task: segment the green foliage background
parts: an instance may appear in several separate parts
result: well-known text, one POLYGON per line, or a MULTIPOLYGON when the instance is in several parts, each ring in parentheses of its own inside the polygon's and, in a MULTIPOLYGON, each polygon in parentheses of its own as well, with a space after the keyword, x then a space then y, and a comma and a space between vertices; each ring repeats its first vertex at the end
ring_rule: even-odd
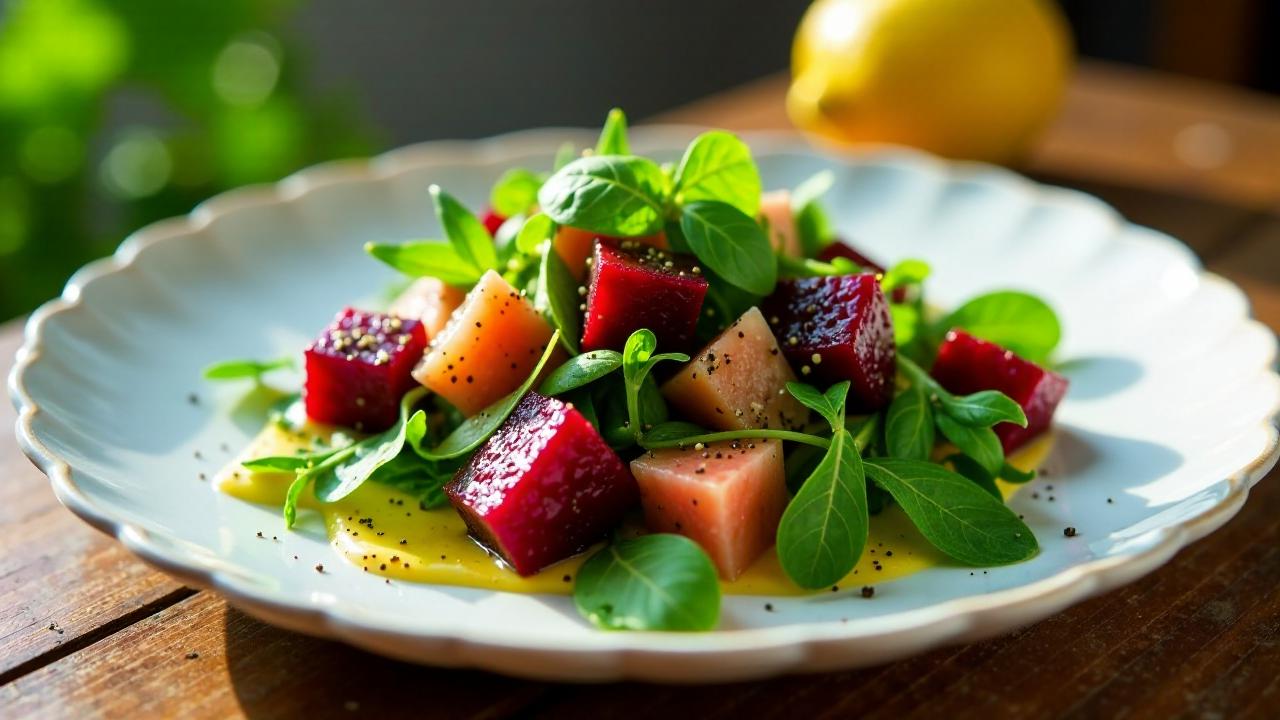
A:
POLYGON ((89 260, 110 253, 129 232, 151 221, 189 211, 196 203, 224 189, 249 183, 275 180, 299 168, 325 159, 366 154, 377 149, 374 135, 349 99, 306 92, 303 60, 288 38, 287 21, 296 7, 292 0, 0 0, 0 320, 22 314, 59 292, 69 274, 89 260))

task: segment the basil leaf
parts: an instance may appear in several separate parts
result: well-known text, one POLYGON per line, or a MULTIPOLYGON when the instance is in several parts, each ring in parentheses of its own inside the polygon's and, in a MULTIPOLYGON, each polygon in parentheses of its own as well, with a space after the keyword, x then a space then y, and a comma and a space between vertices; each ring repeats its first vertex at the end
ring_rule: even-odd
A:
POLYGON ((410 444, 419 455, 428 460, 446 460, 460 457, 473 451, 486 441, 502 424, 532 387, 547 362, 555 350, 559 339, 559 330, 554 333, 537 364, 519 388, 466 420, 447 436, 434 449, 423 448, 419 442, 410 444))
POLYGON ((406 448, 393 460, 382 466, 371 475, 369 480, 391 487, 414 497, 426 509, 440 507, 448 503, 448 499, 443 489, 452 479, 460 463, 431 462, 422 458, 410 449, 406 448))
POLYGON ((793 218, 799 240, 805 257, 815 257, 834 239, 830 221, 819 201, 834 183, 834 174, 829 170, 823 170, 798 185, 791 194, 791 202, 793 218))
POLYGON ((759 212, 762 189, 760 177, 748 146, 733 134, 718 129, 700 134, 687 148, 674 177, 676 201, 682 203, 701 201, 717 201, 731 205, 752 219, 759 212))
POLYGON ((638 395, 638 405, 641 431, 666 422, 669 417, 669 409, 657 383, 652 376, 646 376, 640 387, 638 395))
POLYGON ((539 389, 542 394, 552 396, 559 395, 584 386, 612 373, 622 366, 622 355, 614 350, 596 350, 575 356, 552 372, 543 382, 539 389))
POLYGON ((420 410, 414 411, 414 407, 428 392, 426 388, 419 387, 406 394, 400 403, 400 419, 393 427, 378 435, 366 439, 352 446, 350 454, 339 463, 315 475, 314 495, 323 502, 334 502, 347 496, 365 482, 379 468, 396 458, 405 446, 407 429, 410 424, 425 431, 425 413, 420 410))
POLYGON ((1001 291, 982 295, 969 300, 943 320, 939 329, 961 328, 975 336, 1001 346, 1032 362, 1044 362, 1059 343, 1061 336, 1061 326, 1052 308, 1040 298, 1026 293, 1014 291, 1001 291))
POLYGON ((669 421, 657 425, 644 433, 644 444, 675 441, 706 434, 706 430, 695 424, 682 421, 669 421))
POLYGON ((203 373, 204 379, 215 380, 252 379, 259 382, 263 374, 278 369, 291 368, 295 367, 294 359, 287 357, 264 361, 251 360, 247 359, 224 361, 208 366, 203 373))
POLYGON ((365 252, 410 277, 434 277, 449 285, 467 287, 476 284, 483 272, 460 256, 452 246, 438 241, 419 241, 401 244, 365 243, 365 252))
POLYGON ((1002 466, 998 476, 1005 481, 1014 484, 1023 484, 1032 480, 1038 475, 1035 471, 1024 471, 1005 462, 1002 466))
POLYGON ((579 353, 579 339, 581 335, 581 317, 579 307, 581 301, 577 291, 578 283, 558 252, 548 244, 544 249, 540 265, 537 299, 537 307, 548 315, 552 325, 559 330, 560 343, 572 356, 579 353))
POLYGON ((882 291, 887 295, 897 288, 909 285, 919 285, 931 275, 931 267, 923 261, 916 259, 906 259, 898 263, 885 272, 881 282, 882 291))
POLYGON ((801 487, 784 512, 777 531, 777 555, 784 571, 800 588, 813 589, 831 586, 851 571, 862 554, 867 540, 869 521, 864 470, 859 450, 851 434, 841 427, 833 436, 831 445, 823 459, 801 487))
POLYGON ((512 168, 504 172, 492 189, 490 195, 490 204, 494 211, 500 215, 508 218, 528 211, 537 201, 537 193, 543 182, 538 175, 529 170, 521 168, 512 168))
POLYGON ((515 242, 517 250, 527 255, 537 254, 540 244, 552 238, 555 230, 555 224, 544 213, 537 213, 532 216, 523 224, 516 237, 515 242))
POLYGON ((759 223, 732 205, 716 201, 699 201, 685 204, 681 213, 681 228, 686 241, 693 253, 718 276, 730 284, 757 295, 768 295, 773 291, 777 277, 777 262, 770 243, 759 223))
POLYGON ((1004 460, 1002 446, 994 431, 988 427, 973 427, 956 422, 946 414, 939 414, 935 419, 941 433, 964 454, 972 458, 993 476, 999 472, 1004 460))
MULTIPOLYGON (((622 367, 624 379, 628 426, 636 441, 640 439, 643 429, 645 415, 641 406, 641 392, 650 371, 660 361, 688 362, 690 357, 682 353, 672 353, 654 354, 657 344, 656 336, 649 329, 641 329, 632 333, 625 344, 622 356, 622 367)), ((652 407, 652 400, 647 403, 652 407)))
POLYGON ((890 303, 889 309, 894 332, 895 345, 900 348, 910 345, 918 336, 921 317, 920 312, 915 306, 895 303, 890 303))
POLYGON ((989 427, 1002 422, 1009 422, 1025 428, 1028 422, 1022 407, 1002 392, 994 390, 985 390, 965 396, 953 396, 948 393, 939 395, 940 410, 958 423, 975 427, 989 427))
POLYGON ((877 458, 865 462, 867 475, 890 494, 928 541, 941 551, 959 562, 976 566, 1000 565, 1018 562, 1031 558, 1038 552, 1038 544, 1031 530, 1006 506, 969 480, 932 463, 894 458, 877 458))
POLYGON ((994 497, 1003 503, 1003 497, 995 481, 995 477, 971 457, 957 453, 946 457, 945 461, 951 465, 957 473, 967 478, 994 497))
POLYGON ((492 238, 486 228, 473 214, 437 185, 431 185, 429 189, 438 217, 446 237, 458 256, 481 273, 497 266, 496 249, 492 238))
POLYGON ((252 459, 241 463, 242 467, 255 472, 294 472, 308 468, 315 462, 331 455, 333 451, 319 455, 277 456, 270 456, 252 459))
POLYGON ((609 155, 584 157, 573 161, 551 176, 543 185, 539 193, 541 210, 557 223, 607 235, 628 237, 652 234, 661 227, 668 181, 656 164, 642 157, 609 155))
POLYGON ((888 408, 885 426, 885 438, 888 452, 891 456, 915 460, 925 460, 929 458, 935 443, 935 424, 931 402, 927 392, 921 383, 914 383, 895 397, 888 408))
POLYGON ((602 549, 587 560, 580 569, 574 588, 574 602, 580 614, 598 628, 614 630, 685 631, 701 631, 714 629, 719 621, 721 593, 717 572, 709 557, 696 543, 680 535, 668 534, 652 534, 616 543, 602 549))
POLYGON ((573 391, 566 396, 566 400, 583 415, 597 432, 601 430, 599 417, 595 407, 595 402, 590 388, 573 391))
POLYGON ((850 381, 844 381, 833 385, 824 393, 809 385, 797 382, 787 382, 786 387, 787 391, 800 402, 808 408, 820 414, 831 426, 833 430, 843 427, 846 398, 850 385, 850 381))
POLYGON ((627 123, 625 115, 621 109, 615 108, 609 112, 595 149, 595 155, 630 155, 630 151, 627 136, 627 123))

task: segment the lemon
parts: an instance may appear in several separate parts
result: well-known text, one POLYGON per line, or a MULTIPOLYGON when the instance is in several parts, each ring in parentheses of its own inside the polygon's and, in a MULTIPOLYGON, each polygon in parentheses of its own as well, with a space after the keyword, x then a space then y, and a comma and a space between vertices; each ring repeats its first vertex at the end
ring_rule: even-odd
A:
POLYGON ((1057 111, 1070 69, 1072 50, 1066 23, 1050 0, 819 0, 810 7, 797 30, 792 51, 792 80, 787 99, 788 113, 797 127, 839 143, 895 143, 915 146, 948 157, 1003 162, 1016 159, 1057 111))

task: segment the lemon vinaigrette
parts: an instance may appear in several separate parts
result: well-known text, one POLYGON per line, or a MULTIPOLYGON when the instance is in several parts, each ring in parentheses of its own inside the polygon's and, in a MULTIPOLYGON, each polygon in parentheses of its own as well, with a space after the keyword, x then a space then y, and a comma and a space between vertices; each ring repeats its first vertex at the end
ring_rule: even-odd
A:
MULTIPOLYGON (((322 514, 330 543, 345 560, 371 573, 399 580, 526 593, 570 593, 579 567, 587 555, 581 554, 551 566, 530 577, 522 577, 504 566, 469 537, 464 523, 451 506, 423 510, 414 498, 380 483, 367 482, 351 494, 335 503, 321 503, 305 492, 298 507, 322 514)), ((892 505, 871 518, 867 548, 854 570, 839 582, 836 587, 868 585, 899 578, 948 561, 942 554, 925 541, 899 507, 892 505)), ((245 501, 281 508, 293 473, 249 471, 240 464, 248 459, 310 451, 318 439, 327 441, 333 430, 308 423, 298 432, 270 422, 231 463, 215 476, 213 485, 218 491, 245 501)), ((784 574, 773 550, 768 551, 734 582, 721 582, 726 595, 802 595, 810 592, 797 587, 784 574)), ((1039 466, 1051 448, 1052 436, 1048 433, 1009 458, 1011 464, 1025 471, 1039 466)), ((1018 487, 1000 482, 1002 492, 1007 498, 1018 487)))

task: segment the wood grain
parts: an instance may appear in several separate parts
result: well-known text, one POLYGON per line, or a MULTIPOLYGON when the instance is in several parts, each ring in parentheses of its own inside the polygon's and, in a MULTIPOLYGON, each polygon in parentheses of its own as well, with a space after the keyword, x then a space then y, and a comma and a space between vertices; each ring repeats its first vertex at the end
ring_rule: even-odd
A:
MULTIPOLYGON (((121 628, 180 598, 185 593, 180 585, 132 558, 118 543, 82 523, 56 501, 45 478, 18 449, 12 430, 16 414, 8 401, 0 404, 0 520, 0 683, 121 628)), ((22 337, 19 323, 0 325, 0 377, 6 377, 22 337)))

